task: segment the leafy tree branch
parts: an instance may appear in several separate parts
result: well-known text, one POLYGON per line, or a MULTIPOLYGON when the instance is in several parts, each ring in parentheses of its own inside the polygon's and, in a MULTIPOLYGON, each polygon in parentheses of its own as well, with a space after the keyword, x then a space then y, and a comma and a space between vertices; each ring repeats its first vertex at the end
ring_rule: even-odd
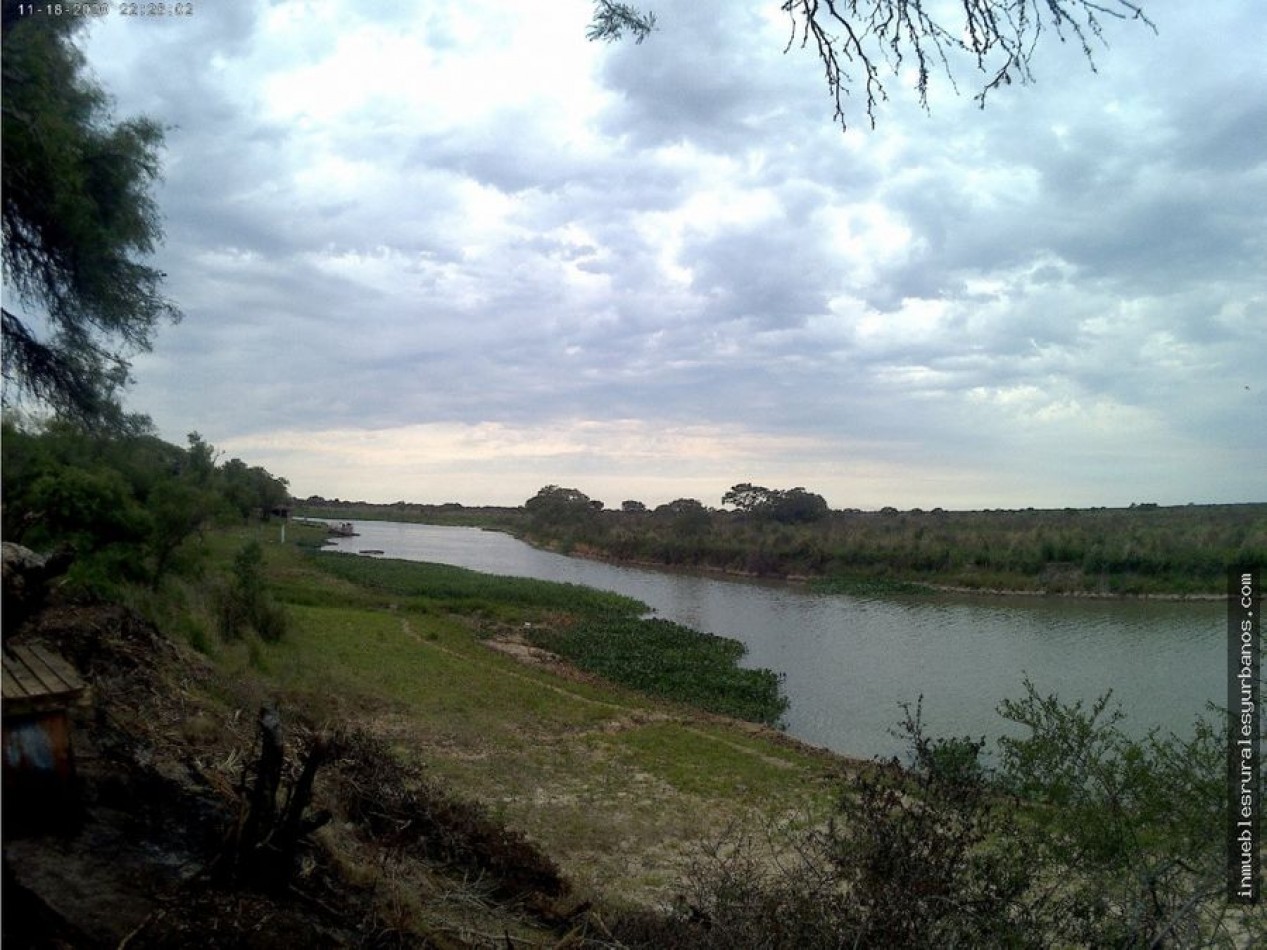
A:
POLYGON ((151 191, 159 176, 163 130, 148 118, 113 121, 106 93, 87 77, 85 58, 73 41, 83 18, 21 14, 22 5, 5 0, 3 11, 3 275, 14 300, 3 310, 5 404, 30 397, 64 416, 98 423, 117 416, 117 394, 127 380, 129 356, 148 349, 158 323, 179 320, 179 310, 163 293, 164 273, 144 262, 162 239, 160 216, 151 191))

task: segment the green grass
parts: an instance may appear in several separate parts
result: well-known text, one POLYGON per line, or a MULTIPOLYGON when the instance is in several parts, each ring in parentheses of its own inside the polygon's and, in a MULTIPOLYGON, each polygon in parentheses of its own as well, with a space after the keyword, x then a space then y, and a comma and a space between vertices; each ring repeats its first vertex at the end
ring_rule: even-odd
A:
POLYGON ((780 692, 780 676, 767 669, 751 670, 737 666, 746 649, 738 641, 700 632, 669 621, 631 617, 607 617, 561 628, 529 629, 528 636, 533 643, 561 655, 582 668, 621 684, 717 713, 771 725, 777 724, 789 704, 780 692))
POLYGON ((264 648, 264 663, 279 684, 314 697, 331 696, 330 708, 371 701, 396 714, 421 717, 450 739, 470 748, 494 739, 509 741, 527 732, 575 729, 601 721, 610 713, 579 689, 563 694, 544 688, 545 674, 528 670, 480 645, 465 626, 456 620, 401 611, 292 606, 292 630, 282 643, 264 648))
POLYGON ((629 616, 647 612, 646 605, 630 597, 573 584, 487 574, 448 565, 389 559, 358 557, 328 552, 317 552, 312 555, 314 564, 327 573, 368 589, 407 598, 423 598, 456 612, 514 613, 525 611, 565 611, 629 616))
POLYGON ((314 552, 310 560, 320 570, 360 588, 363 593, 353 598, 364 606, 364 592, 396 598, 405 606, 420 612, 448 612, 505 621, 548 620, 525 628, 529 641, 562 656, 583 669, 617 683, 708 711, 775 725, 787 708, 787 700, 779 692, 779 676, 768 670, 749 670, 738 665, 746 649, 737 641, 708 634, 662 620, 640 619, 647 606, 629 597, 572 584, 491 575, 445 565, 314 552))
POLYGON ((275 524, 229 527, 206 534, 205 577, 168 585, 164 628, 201 644, 218 671, 225 703, 247 715, 267 698, 317 729, 365 728, 451 794, 481 802, 491 814, 529 835, 562 865, 581 893, 616 901, 658 902, 670 898, 692 850, 735 824, 796 810, 825 810, 840 762, 768 738, 757 729, 693 712, 706 688, 697 681, 674 703, 604 680, 559 675, 552 668, 527 665, 488 647, 490 634, 590 629, 596 642, 609 646, 608 626, 687 666, 710 663, 717 677, 757 675, 733 666, 743 649, 738 643, 635 619, 644 607, 633 600, 573 586, 482 575, 456 568, 313 552, 322 530, 289 525, 284 545, 275 524), (196 593, 229 573, 235 555, 254 540, 262 546, 268 592, 289 614, 288 632, 278 643, 263 643, 251 633, 235 641, 177 630, 182 604, 192 630, 203 612, 196 593), (712 645, 710 660, 677 642, 685 638, 712 645))
POLYGON ((619 735, 610 742, 628 764, 630 771, 657 775, 680 792, 708 797, 725 796, 743 800, 768 801, 784 792, 788 775, 801 775, 820 767, 803 752, 773 747, 767 742, 746 741, 731 731, 723 732, 703 726, 687 730, 674 723, 653 723, 619 735))

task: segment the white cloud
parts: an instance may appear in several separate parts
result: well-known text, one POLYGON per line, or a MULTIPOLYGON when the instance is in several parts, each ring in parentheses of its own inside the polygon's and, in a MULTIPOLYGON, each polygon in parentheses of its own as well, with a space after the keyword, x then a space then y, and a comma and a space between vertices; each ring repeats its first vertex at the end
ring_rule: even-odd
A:
POLYGON ((940 87, 928 116, 893 82, 876 131, 835 129, 813 54, 782 50, 787 22, 759 4, 667 0, 656 7, 662 29, 641 46, 585 43, 590 4, 576 0, 533 7, 509 0, 358 6, 335 0, 222 9, 183 25, 105 22, 93 29, 88 56, 124 114, 144 110, 170 125, 163 200, 169 238, 159 260, 187 317, 135 363, 134 408, 149 412, 170 439, 191 430, 291 478, 298 491, 392 499, 520 502, 546 482, 567 482, 606 500, 717 496, 737 480, 806 485, 842 505, 983 506, 1261 498, 1264 396, 1255 367, 1266 359, 1267 165, 1260 145, 1265 89, 1257 12, 1249 1, 1158 13, 1159 36, 1122 24, 1091 74, 1071 49, 1044 48, 1036 86, 1000 90, 984 112, 940 87))

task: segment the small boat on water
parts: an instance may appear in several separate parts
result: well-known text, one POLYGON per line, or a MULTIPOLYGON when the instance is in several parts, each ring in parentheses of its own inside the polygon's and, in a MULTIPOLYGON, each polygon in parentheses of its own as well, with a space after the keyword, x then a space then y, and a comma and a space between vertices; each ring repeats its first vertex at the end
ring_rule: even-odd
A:
POLYGON ((341 537, 352 537, 357 535, 351 522, 344 522, 336 525, 334 524, 329 525, 328 532, 333 535, 341 537))
POLYGON ((380 549, 363 549, 358 552, 361 555, 384 555, 384 550, 380 549))

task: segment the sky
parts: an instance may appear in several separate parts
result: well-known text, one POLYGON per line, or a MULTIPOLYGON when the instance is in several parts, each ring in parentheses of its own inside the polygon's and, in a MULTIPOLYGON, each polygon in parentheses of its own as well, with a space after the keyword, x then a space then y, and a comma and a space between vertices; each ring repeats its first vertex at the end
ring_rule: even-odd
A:
POLYGON ((549 483, 574 487, 609 505, 695 497, 714 507, 736 482, 815 490, 834 507, 1006 508, 1267 501, 1267 20, 1257 0, 1145 4, 1157 28, 1109 21, 1091 71, 1077 46, 1046 33, 1033 58, 1034 83, 1003 86, 978 109, 972 71, 956 71, 957 91, 935 74, 928 111, 921 110, 904 64, 870 128, 857 89, 842 133, 813 50, 788 45, 789 24, 774 0, 648 0, 660 27, 645 43, 588 43, 589 0, 194 3, 187 17, 101 16, 81 40, 92 72, 114 98, 116 118, 145 113, 168 127, 159 200, 166 240, 154 259, 184 317, 135 358, 127 408, 150 415, 163 438, 180 443, 195 429, 223 452, 286 477, 297 497, 518 505, 549 483))

